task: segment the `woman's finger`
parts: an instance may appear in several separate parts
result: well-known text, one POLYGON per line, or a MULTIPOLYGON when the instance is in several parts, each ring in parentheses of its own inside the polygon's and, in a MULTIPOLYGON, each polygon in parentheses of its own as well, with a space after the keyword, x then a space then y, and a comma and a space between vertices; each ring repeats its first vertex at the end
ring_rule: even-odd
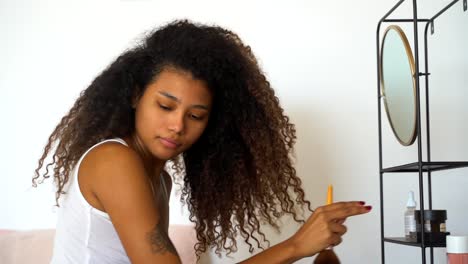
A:
POLYGON ((340 224, 344 224, 347 219, 348 218, 344 218, 336 220, 336 223, 340 224))
POLYGON ((332 223, 329 224, 329 227, 332 232, 339 235, 340 236, 344 235, 347 231, 347 229, 344 225, 332 222, 332 223))
POLYGON ((346 217, 357 215, 368 213, 372 208, 371 206, 353 205, 346 205, 348 206, 343 206, 337 207, 333 210, 328 210, 323 213, 325 214, 327 219, 331 221, 338 221, 341 219, 348 218, 346 217))
POLYGON ((334 210, 346 208, 355 206, 359 207, 363 207, 365 204, 365 202, 359 201, 350 201, 346 202, 338 202, 323 206, 318 208, 317 210, 324 211, 322 212, 334 211, 334 210))
POLYGON ((340 244, 341 244, 342 240, 342 237, 340 236, 335 236, 331 244, 329 245, 332 246, 336 246, 340 244))

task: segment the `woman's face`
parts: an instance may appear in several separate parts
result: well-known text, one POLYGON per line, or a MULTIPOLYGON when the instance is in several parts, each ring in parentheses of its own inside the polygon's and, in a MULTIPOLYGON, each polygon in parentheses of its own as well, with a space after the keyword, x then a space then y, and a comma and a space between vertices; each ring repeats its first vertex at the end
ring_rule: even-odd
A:
POLYGON ((155 158, 165 161, 174 157, 188 149, 202 134, 207 125, 211 110, 212 104, 212 95, 204 81, 194 79, 190 73, 185 71, 170 68, 164 70, 158 75, 154 81, 147 86, 143 94, 136 103, 135 108, 135 118, 136 134, 145 147, 155 158))

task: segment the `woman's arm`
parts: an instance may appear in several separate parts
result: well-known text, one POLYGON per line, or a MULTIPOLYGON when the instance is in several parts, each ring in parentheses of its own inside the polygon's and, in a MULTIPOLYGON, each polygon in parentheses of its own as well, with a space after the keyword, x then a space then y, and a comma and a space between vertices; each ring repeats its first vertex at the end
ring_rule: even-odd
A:
POLYGON ((266 263, 277 264, 281 264, 292 263, 302 258, 312 256, 330 246, 335 246, 341 243, 342 239, 342 235, 346 232, 346 228, 343 224, 346 217, 367 213, 371 210, 371 206, 366 206, 361 202, 340 202, 318 208, 309 218, 303 226, 290 238, 240 263, 243 264, 266 263))
POLYGON ((141 160, 135 151, 120 144, 103 144, 90 151, 83 161, 81 167, 87 167, 82 177, 92 178, 91 185, 92 192, 109 215, 129 258, 132 263, 180 263, 180 259, 173 244, 170 240, 166 229, 160 220, 161 216, 150 185, 150 181, 141 160))

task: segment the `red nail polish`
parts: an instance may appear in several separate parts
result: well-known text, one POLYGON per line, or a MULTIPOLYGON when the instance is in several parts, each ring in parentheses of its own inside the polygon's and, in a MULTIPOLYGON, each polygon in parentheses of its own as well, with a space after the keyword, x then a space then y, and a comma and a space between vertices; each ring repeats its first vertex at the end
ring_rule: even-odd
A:
POLYGON ((365 202, 363 201, 359 201, 360 206, 361 205, 365 205, 365 202))
POLYGON ((372 209, 372 206, 365 206, 365 209, 369 211, 372 209))

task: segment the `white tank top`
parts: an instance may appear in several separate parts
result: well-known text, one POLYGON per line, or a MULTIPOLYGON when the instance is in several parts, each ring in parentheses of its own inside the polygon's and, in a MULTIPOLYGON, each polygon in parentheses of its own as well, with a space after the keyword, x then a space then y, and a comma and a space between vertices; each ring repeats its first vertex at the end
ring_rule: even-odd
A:
MULTIPOLYGON (((53 253, 51 264, 81 264, 130 263, 129 259, 108 214, 93 207, 86 201, 80 190, 78 182, 78 169, 83 159, 90 150, 97 146, 106 142, 118 142, 127 146, 126 142, 119 138, 105 140, 93 146, 84 153, 80 158, 72 172, 66 187, 66 194, 60 196, 58 211, 58 217, 55 236, 53 253)), ((163 177, 161 177, 162 186, 164 198, 168 197, 163 177)))

